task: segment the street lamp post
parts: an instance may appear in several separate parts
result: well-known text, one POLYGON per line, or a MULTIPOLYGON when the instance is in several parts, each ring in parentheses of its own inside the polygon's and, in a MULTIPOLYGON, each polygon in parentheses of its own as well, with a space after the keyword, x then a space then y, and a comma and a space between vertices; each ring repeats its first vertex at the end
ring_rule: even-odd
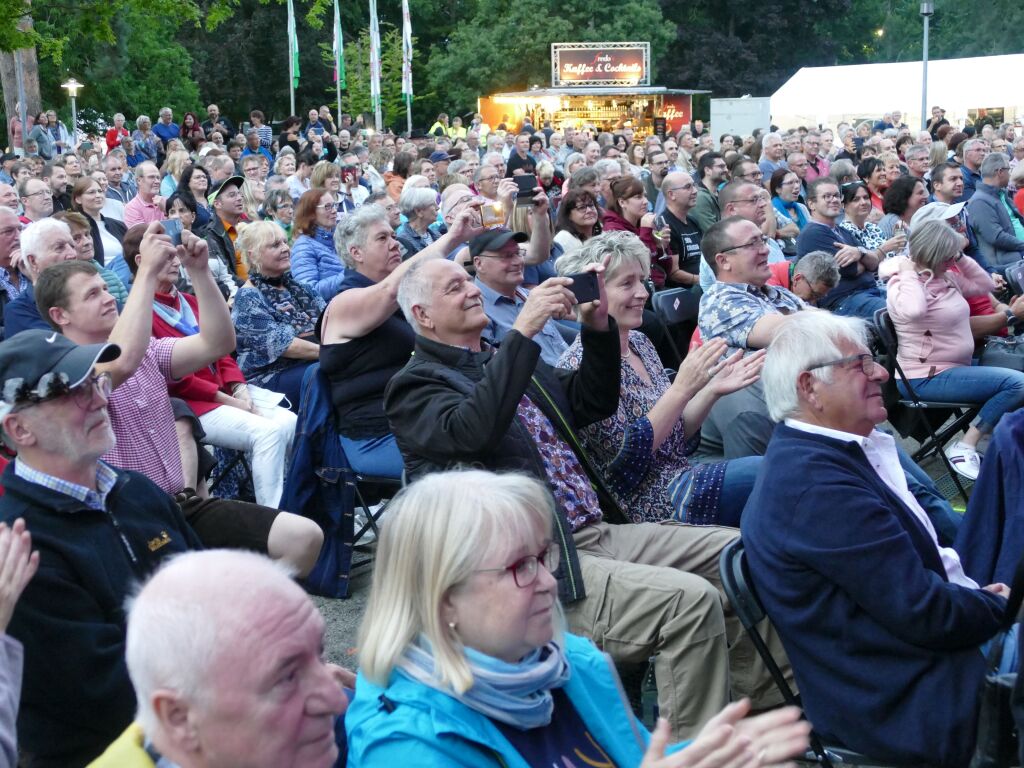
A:
POLYGON ((930 18, 934 12, 934 3, 930 0, 922 0, 920 7, 920 13, 923 18, 923 37, 922 58, 923 66, 921 108, 921 123, 922 130, 927 129, 928 116, 927 97, 928 73, 929 41, 929 34, 930 18))
POLYGON ((78 89, 84 86, 72 77, 67 80, 61 87, 68 90, 71 104, 72 120, 71 134, 72 152, 77 146, 77 117, 76 100, 78 89))

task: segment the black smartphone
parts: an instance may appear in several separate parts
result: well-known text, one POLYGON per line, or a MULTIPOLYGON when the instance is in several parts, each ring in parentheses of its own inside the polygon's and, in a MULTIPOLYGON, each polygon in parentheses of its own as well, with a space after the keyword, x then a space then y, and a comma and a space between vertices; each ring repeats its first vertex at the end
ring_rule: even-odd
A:
POLYGON ((599 289, 597 275, 595 272, 584 272, 566 276, 573 280, 573 284, 568 287, 574 295, 578 303, 581 304, 597 300, 599 297, 599 289))
POLYGON ((517 175, 512 177, 517 185, 516 205, 527 205, 532 204, 532 199, 535 193, 535 188, 537 184, 536 176, 532 174, 517 175))
POLYGON ((182 225, 180 219, 166 219, 161 222, 164 232, 171 238, 172 244, 176 246, 181 244, 182 225))

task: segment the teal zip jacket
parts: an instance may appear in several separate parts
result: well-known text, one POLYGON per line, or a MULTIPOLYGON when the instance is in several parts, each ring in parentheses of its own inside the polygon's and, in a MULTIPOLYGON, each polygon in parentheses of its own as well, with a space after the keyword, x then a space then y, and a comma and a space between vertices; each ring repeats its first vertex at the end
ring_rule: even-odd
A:
MULTIPOLYGON (((420 768, 483 767, 531 768, 516 751, 490 719, 448 695, 419 683, 397 670, 392 675, 386 688, 375 685, 359 673, 355 697, 345 716, 349 753, 348 768, 392 768, 405 765, 420 768)), ((590 733, 619 768, 635 768, 641 764, 650 736, 633 714, 610 659, 586 639, 566 633, 565 648, 572 672, 565 691, 590 733)), ((688 741, 670 747, 670 752, 680 750, 688 741)))

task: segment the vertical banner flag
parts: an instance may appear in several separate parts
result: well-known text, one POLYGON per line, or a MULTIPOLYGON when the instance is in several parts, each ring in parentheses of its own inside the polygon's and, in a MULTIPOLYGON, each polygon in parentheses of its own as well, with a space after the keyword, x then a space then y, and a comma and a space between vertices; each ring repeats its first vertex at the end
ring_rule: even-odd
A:
MULTIPOLYGON (((381 92, 380 88, 381 68, 381 59, 379 25, 376 0, 369 0, 370 28, 370 72, 371 78, 370 87, 371 103, 375 112, 379 117, 381 105, 381 92)), ((376 128, 380 130, 379 118, 376 128)))
POLYGON ((339 6, 338 0, 334 0, 334 35, 333 50, 335 62, 335 66, 334 79, 342 89, 347 89, 343 47, 343 37, 339 6))
POLYGON ((300 75, 299 62, 299 53, 296 24, 293 4, 293 0, 288 0, 287 5, 287 29, 289 41, 289 61, 291 66, 292 84, 293 89, 298 87, 300 75))
POLYGON ((412 72, 412 62, 413 54, 411 20, 409 8, 408 0, 402 0, 403 29, 402 38, 403 63, 402 88, 402 94, 409 98, 413 97, 412 72))

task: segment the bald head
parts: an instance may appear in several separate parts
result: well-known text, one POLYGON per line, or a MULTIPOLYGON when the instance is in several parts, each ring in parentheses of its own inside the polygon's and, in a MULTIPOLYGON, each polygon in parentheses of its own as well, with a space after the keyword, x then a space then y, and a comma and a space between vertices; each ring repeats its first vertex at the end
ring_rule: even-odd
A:
POLYGON ((344 709, 344 697, 334 671, 322 659, 324 623, 314 604, 283 567, 260 555, 243 551, 211 550, 186 553, 173 559, 147 582, 129 606, 125 659, 138 699, 138 718, 148 736, 162 753, 179 765, 203 765, 202 755, 219 754, 219 765, 247 764, 256 768, 284 765, 330 766, 337 755, 324 749, 333 742, 333 729, 322 727, 344 709), (319 733, 322 743, 307 744, 312 732, 319 733), (311 745, 320 759, 302 755, 311 745), (183 719, 192 724, 192 730, 180 727, 183 719))
POLYGON ((675 171, 666 175, 662 182, 661 190, 665 197, 667 207, 678 217, 683 217, 696 205, 698 189, 689 173, 675 171))

